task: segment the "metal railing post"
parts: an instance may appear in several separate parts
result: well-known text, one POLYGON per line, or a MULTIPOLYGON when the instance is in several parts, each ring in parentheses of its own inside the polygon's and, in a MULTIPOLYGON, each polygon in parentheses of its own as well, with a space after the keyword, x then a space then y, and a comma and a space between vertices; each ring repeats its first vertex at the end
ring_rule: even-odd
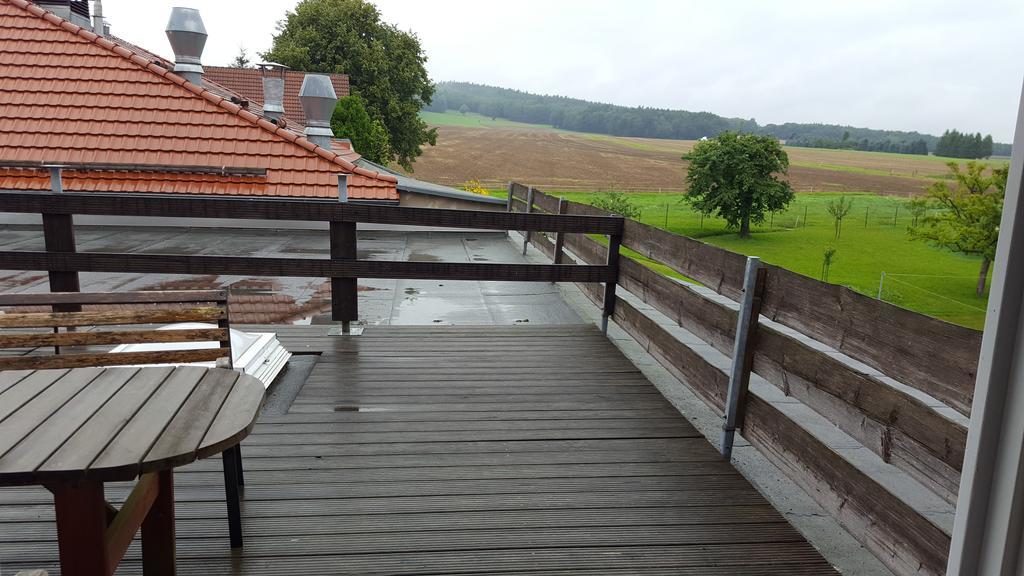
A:
POLYGON ((620 249, 622 237, 621 234, 609 235, 609 242, 607 254, 607 264, 611 269, 611 278, 605 282, 601 327, 602 333, 607 334, 609 318, 613 316, 615 308, 616 294, 616 289, 619 272, 619 265, 620 249))
POLYGON ((761 298, 763 293, 765 270, 761 267, 759 257, 748 257, 746 262, 743 293, 738 314, 724 420, 720 452, 727 459, 731 459, 736 428, 742 428, 746 395, 748 388, 753 356, 753 341, 760 312, 761 298))
MULTIPOLYGON (((532 213, 534 196, 534 189, 532 186, 528 188, 525 213, 532 213)), ((530 242, 532 232, 528 230, 524 232, 524 240, 522 252, 524 256, 526 255, 528 246, 530 242)))

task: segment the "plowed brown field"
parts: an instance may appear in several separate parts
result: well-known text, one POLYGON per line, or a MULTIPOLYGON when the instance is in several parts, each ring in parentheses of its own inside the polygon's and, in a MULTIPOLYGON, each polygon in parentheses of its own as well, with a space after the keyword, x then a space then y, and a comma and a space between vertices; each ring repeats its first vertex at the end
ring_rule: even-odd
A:
MULTIPOLYGON (((513 180, 552 190, 606 190, 667 191, 684 189, 685 162, 680 157, 693 146, 694 142, 635 138, 620 138, 546 130, 449 127, 440 127, 437 147, 427 147, 415 166, 414 177, 447 185, 460 186, 469 180, 479 180, 488 187, 499 188, 513 180)), ((892 154, 798 148, 787 148, 791 164, 789 178, 796 191, 866 191, 889 195, 908 196, 918 193, 946 170, 940 159, 892 154)))

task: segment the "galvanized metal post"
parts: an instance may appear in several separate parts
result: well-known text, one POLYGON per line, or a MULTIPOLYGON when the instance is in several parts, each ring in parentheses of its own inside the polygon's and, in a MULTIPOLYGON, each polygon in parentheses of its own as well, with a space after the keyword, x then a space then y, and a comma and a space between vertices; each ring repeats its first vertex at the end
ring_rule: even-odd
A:
MULTIPOLYGON (((532 213, 533 206, 534 192, 533 186, 528 188, 528 189, 525 213, 532 213)), ((531 231, 528 230, 524 232, 524 240, 522 253, 525 257, 527 249, 531 239, 531 231)))
POLYGON ((764 283, 764 272, 757 257, 747 257, 743 291, 737 321, 732 360, 720 451, 726 459, 730 459, 732 451, 736 429, 742 427, 743 411, 750 375, 753 349, 751 345, 760 310, 760 298, 764 283))
POLYGON ((1024 534, 1024 333, 1024 268, 1020 264, 1024 259, 1024 95, 1022 91, 1019 108, 990 292, 977 372, 977 376, 947 569, 949 576, 1021 574, 1024 564, 1019 550, 1024 534))

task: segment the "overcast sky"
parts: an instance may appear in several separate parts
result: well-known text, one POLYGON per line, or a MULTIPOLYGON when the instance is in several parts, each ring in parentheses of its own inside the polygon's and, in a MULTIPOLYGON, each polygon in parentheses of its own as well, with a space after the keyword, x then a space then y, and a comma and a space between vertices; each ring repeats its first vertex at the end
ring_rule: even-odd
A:
MULTIPOLYGON (((1017 0, 717 0, 519 0, 510 3, 481 0, 377 0, 383 19, 418 35, 429 59, 427 68, 434 81, 460 80, 631 106, 647 106, 712 112, 720 115, 755 119, 760 123, 819 122, 940 134, 946 127, 992 134, 997 141, 1011 142, 1024 70, 1024 2, 1017 0)), ((160 54, 171 56, 163 31, 171 5, 200 8, 210 36, 203 61, 209 64, 227 64, 243 45, 254 59, 270 46, 276 23, 298 0, 252 0, 245 3, 217 0, 103 0, 104 10, 115 34, 160 54)))

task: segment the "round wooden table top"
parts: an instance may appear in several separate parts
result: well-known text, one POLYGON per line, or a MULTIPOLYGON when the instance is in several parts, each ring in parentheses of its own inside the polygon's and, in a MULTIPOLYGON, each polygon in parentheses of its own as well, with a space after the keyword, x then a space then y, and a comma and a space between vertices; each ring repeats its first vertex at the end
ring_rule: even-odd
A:
POLYGON ((0 371, 0 485, 64 483, 88 479, 102 481, 130 480, 142 474, 177 467, 223 451, 241 441, 252 429, 266 392, 262 381, 232 370, 191 366, 162 366, 0 371))

